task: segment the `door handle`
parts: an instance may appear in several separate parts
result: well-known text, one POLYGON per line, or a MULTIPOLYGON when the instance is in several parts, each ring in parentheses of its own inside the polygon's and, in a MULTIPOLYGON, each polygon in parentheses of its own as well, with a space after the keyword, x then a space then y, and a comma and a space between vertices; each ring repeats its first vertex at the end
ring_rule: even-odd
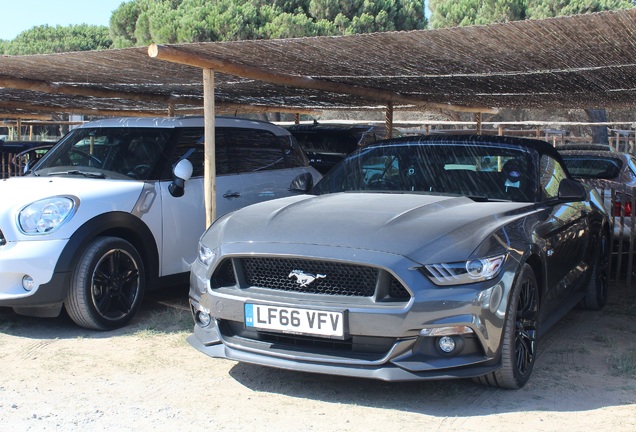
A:
POLYGON ((222 195, 224 196, 222 197, 227 198, 237 198, 241 196, 240 192, 228 192, 222 195))

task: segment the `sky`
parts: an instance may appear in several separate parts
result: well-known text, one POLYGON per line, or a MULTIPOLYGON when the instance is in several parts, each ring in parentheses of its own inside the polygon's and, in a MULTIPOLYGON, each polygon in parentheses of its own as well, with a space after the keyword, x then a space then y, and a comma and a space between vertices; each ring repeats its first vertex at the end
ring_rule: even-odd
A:
POLYGON ((2 19, 0 25, 0 39, 11 40, 23 31, 42 25, 54 26, 58 25, 65 26, 79 24, 101 25, 108 26, 110 17, 115 9, 126 0, 1 0, 2 19))

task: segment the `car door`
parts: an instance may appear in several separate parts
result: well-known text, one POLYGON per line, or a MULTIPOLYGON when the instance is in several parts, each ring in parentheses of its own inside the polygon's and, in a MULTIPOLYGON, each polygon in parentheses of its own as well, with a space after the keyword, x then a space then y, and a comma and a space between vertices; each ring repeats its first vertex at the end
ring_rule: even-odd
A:
MULTIPOLYGON (((168 188, 173 179, 166 177, 160 184, 163 221, 162 229, 163 245, 161 249, 162 275, 167 275, 189 271, 190 266, 196 257, 198 240, 205 229, 204 162, 204 128, 185 128, 178 134, 176 150, 172 156, 170 165, 174 166, 179 159, 186 157, 193 165, 193 175, 186 183, 183 197, 172 197, 168 188)), ((241 176, 233 172, 224 128, 217 128, 215 137, 216 165, 217 217, 247 205, 242 193, 243 183, 241 176)))
POLYGON ((558 193, 560 181, 568 177, 564 169, 556 160, 544 154, 541 160, 539 177, 543 202, 545 206, 546 217, 541 231, 545 245, 547 284, 547 297, 544 303, 546 313, 566 301, 572 294, 577 285, 577 281, 584 275, 585 267, 585 258, 589 241, 589 225, 587 216, 589 209, 585 203, 579 201, 569 202, 558 201, 558 193))
MULTIPOLYGON (((291 143, 291 137, 287 135, 276 135, 267 130, 228 128, 225 132, 228 145, 229 164, 233 173, 237 174, 241 181, 240 199, 242 205, 248 205, 271 199, 279 198, 290 195, 289 187, 293 179, 298 175, 307 171, 302 156, 296 154, 297 150, 291 143)), ((217 186, 217 192, 225 191, 217 186)))

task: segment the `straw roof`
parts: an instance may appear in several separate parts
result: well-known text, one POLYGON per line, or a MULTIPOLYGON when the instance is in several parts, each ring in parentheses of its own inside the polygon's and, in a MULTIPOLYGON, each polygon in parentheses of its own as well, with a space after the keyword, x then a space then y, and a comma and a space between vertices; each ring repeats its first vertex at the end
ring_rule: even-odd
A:
POLYGON ((168 49, 194 61, 181 64, 150 57, 149 47, 42 55, 0 57, 0 115, 47 113, 72 113, 110 115, 141 115, 198 112, 204 104, 201 65, 209 60, 215 69, 215 100, 220 112, 241 112, 251 110, 297 111, 316 109, 343 109, 385 107, 390 101, 394 106, 436 110, 445 108, 481 112, 493 108, 531 108, 538 109, 612 107, 621 108, 633 106, 636 99, 636 8, 620 11, 490 25, 419 31, 378 33, 348 36, 185 44, 155 47, 159 50, 168 49), (264 76, 277 79, 260 80, 255 77, 264 76))

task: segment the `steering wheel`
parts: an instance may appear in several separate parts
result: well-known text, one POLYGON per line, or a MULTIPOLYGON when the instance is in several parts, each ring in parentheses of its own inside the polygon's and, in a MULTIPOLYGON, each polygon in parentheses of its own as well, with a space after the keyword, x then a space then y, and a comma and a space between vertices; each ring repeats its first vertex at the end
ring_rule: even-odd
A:
POLYGON ((134 178, 145 178, 149 174, 151 170, 151 166, 147 164, 141 164, 137 165, 128 172, 127 175, 134 178))
POLYGON ((383 177, 379 178, 372 179, 367 183, 367 190, 375 190, 392 191, 401 190, 400 184, 394 179, 383 177))

